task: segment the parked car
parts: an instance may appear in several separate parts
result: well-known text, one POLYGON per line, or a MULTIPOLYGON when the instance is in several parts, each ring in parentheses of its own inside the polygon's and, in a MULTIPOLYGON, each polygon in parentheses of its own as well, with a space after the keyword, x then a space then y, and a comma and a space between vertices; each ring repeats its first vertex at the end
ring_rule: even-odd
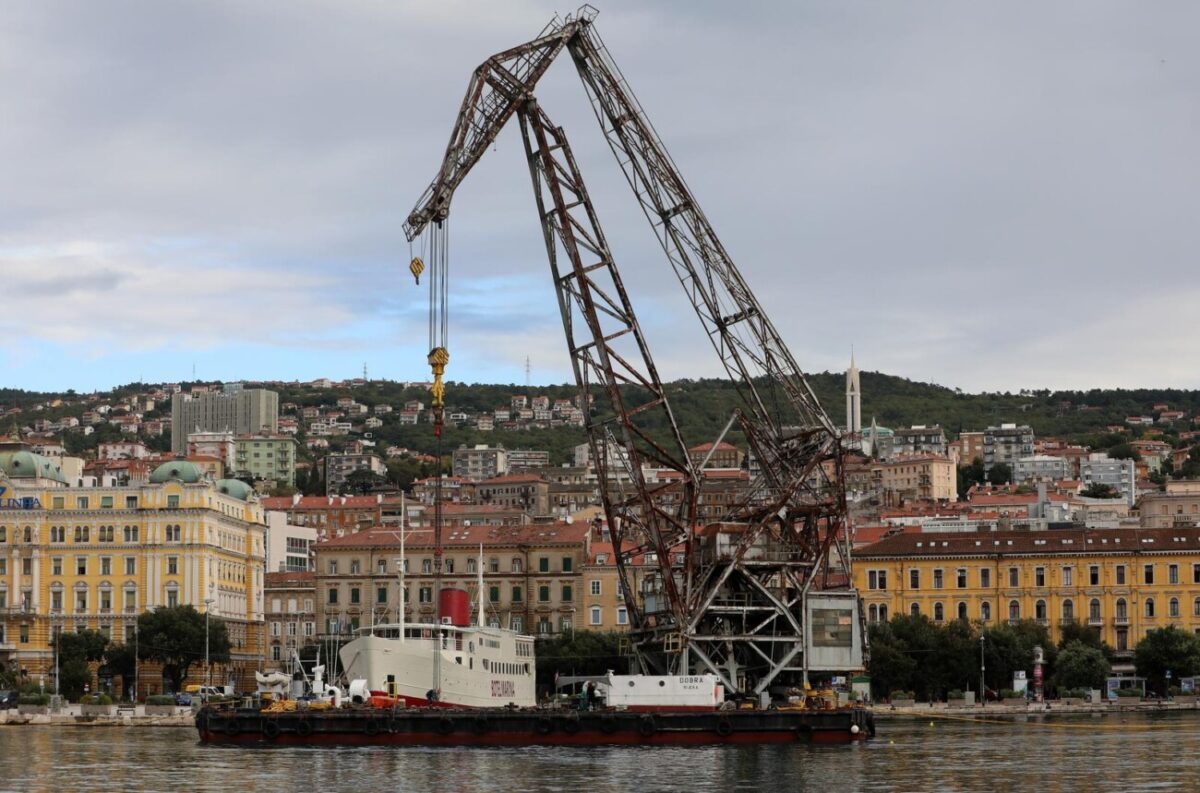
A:
POLYGON ((0 710, 12 709, 18 707, 19 695, 16 690, 0 690, 0 710))
POLYGON ((175 693, 175 704, 181 706, 190 706, 193 700, 192 695, 187 693, 175 693))

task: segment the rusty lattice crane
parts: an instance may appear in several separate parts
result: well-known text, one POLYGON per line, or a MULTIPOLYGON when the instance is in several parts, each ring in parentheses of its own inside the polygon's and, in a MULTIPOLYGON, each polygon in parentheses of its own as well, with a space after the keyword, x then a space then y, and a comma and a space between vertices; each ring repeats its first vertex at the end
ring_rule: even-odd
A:
POLYGON ((812 670, 847 670, 861 665, 863 644, 858 599, 850 587, 841 448, 837 429, 820 406, 796 362, 724 248, 592 25, 595 11, 587 6, 565 19, 555 18, 536 39, 492 56, 474 71, 441 168, 404 225, 410 242, 429 229, 441 234, 455 190, 513 115, 519 119, 572 365, 581 395, 604 394, 587 413, 586 424, 631 625, 631 649, 643 672, 684 674, 710 671, 722 676, 729 690, 748 693, 796 684, 812 670), (692 460, 566 138, 536 102, 533 88, 564 48, 574 62, 606 138, 718 356, 741 395, 741 406, 729 423, 739 425, 759 466, 747 499, 729 509, 723 520, 701 526, 697 507, 706 471, 692 460), (652 553, 658 570, 635 585, 629 561, 652 553), (647 469, 672 472, 667 476, 649 476, 647 469))

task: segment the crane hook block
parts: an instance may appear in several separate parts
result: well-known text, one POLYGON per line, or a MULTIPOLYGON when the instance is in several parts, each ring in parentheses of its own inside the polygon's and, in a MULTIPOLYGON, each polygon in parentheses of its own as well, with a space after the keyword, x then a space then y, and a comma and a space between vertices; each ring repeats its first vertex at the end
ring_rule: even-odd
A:
POLYGON ((446 365, 449 361, 449 352, 443 347, 435 347, 428 355, 427 359, 435 379, 431 388, 432 405, 435 415, 439 414, 444 405, 444 385, 442 381, 446 365))
POLYGON ((409 268, 415 279, 417 285, 419 285, 419 279, 425 268, 425 265, 421 257, 417 256, 411 260, 409 268))

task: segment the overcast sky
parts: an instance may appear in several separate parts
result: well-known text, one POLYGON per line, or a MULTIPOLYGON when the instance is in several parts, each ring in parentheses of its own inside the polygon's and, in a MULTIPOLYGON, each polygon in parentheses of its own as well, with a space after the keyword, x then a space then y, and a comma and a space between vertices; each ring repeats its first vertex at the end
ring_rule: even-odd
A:
MULTIPOLYGON (((842 370, 853 344, 860 367, 972 390, 1200 385, 1197 348, 1200 97, 1200 7, 1193 3, 717 2, 601 3, 597 27, 734 259, 806 371, 842 370)), ((0 2, 0 356, 4 385, 35 389, 105 389, 124 382, 203 379, 353 377, 427 378, 426 292, 413 285, 401 224, 439 165, 470 71, 487 56, 533 37, 561 6, 532 0, 469 3, 342 0, 335 2, 0 2)), ((528 356, 534 383, 566 382, 570 372, 518 132, 513 125, 460 187, 452 212, 450 380, 523 383, 528 356)), ((574 68, 564 56, 537 90, 543 108, 566 129, 664 377, 717 375, 717 364, 593 119, 574 68)))

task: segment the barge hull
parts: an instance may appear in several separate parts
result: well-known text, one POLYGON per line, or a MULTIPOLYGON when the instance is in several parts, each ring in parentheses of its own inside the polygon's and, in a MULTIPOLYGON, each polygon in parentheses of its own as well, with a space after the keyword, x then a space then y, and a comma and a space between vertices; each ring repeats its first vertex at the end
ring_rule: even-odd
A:
POLYGON ((564 714, 514 710, 364 710, 263 713, 252 710, 223 710, 204 708, 197 714, 196 725, 202 742, 214 744, 255 745, 524 746, 767 744, 843 744, 865 739, 874 733, 873 718, 865 711, 724 711, 655 713, 611 712, 564 714))

